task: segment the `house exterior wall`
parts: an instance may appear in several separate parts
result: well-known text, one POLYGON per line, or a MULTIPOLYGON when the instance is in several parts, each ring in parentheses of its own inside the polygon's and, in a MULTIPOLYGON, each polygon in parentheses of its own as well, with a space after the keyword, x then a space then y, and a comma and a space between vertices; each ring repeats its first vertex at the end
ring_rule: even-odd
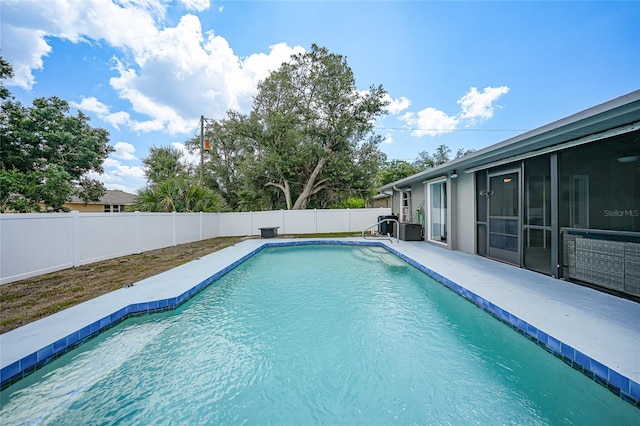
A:
POLYGON ((461 173, 455 181, 456 192, 453 207, 453 215, 452 222, 455 232, 454 236, 453 249, 471 254, 476 254, 475 211, 475 175, 472 173, 461 173))
POLYGON ((401 214, 402 189, 412 187, 414 210, 423 202, 426 206, 424 241, 451 249, 494 259, 555 277, 596 286, 640 298, 640 89, 630 93, 480 150, 380 187, 379 191, 394 190, 393 211, 401 214))
POLYGON ((84 213, 104 213, 104 204, 88 204, 86 205, 78 203, 65 203, 65 207, 72 211, 76 211, 84 213))
POLYGON ((418 223, 424 225, 420 220, 419 216, 417 213, 418 209, 422 209, 424 211, 426 208, 426 196, 423 184, 415 184, 417 185, 412 185, 412 189, 411 193, 412 197, 412 210, 411 215, 413 223, 418 223))
POLYGON ((389 196, 381 198, 375 199, 371 202, 371 208, 391 208, 392 202, 392 197, 390 196, 389 196))

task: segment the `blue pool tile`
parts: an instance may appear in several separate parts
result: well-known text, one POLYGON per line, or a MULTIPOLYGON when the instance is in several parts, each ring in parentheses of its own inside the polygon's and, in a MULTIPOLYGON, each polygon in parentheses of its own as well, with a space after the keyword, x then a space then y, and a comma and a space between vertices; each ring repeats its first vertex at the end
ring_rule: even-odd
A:
POLYGON ((523 320, 517 317, 516 316, 517 320, 517 324, 516 324, 518 329, 523 332, 526 332, 527 327, 527 323, 523 320))
POLYGON ((539 329, 538 332, 538 342, 543 345, 546 346, 548 345, 548 336, 546 333, 539 329))
POLYGON ((163 299, 158 301, 159 302, 158 305, 159 308, 165 308, 169 306, 169 300, 167 299, 163 299))
POLYGON ((67 348, 66 339, 67 338, 63 338, 53 343, 53 350, 54 354, 55 354, 66 349, 67 348))
POLYGON ((631 391, 630 390, 630 380, 617 372, 613 370, 609 369, 609 382, 618 388, 627 392, 631 391))
POLYGON ((508 323, 513 327, 517 327, 517 324, 518 318, 514 315, 510 313, 508 313, 508 323))
POLYGON ((36 352, 27 356, 20 361, 20 366, 23 371, 35 366, 38 360, 37 357, 37 352, 36 352))
POLYGON ((508 324, 509 322, 509 312, 501 308, 497 308, 499 309, 499 318, 503 321, 508 324))
POLYGON ((609 377, 609 368, 597 361, 593 359, 591 359, 591 371, 601 378, 607 381, 608 381, 609 377))
POLYGON ((484 307, 485 303, 485 301, 483 298, 476 294, 473 294, 473 299, 475 304, 480 307, 484 307))
POLYGON ((561 354, 561 342, 555 338, 551 336, 548 336, 547 343, 547 347, 555 353, 557 354, 561 354))
POLYGON ((488 306, 490 311, 498 320, 502 320, 502 309, 498 306, 492 303, 489 303, 488 306))
POLYGON ((635 398, 636 400, 640 401, 640 384, 632 380, 629 380, 630 384, 630 392, 631 396, 635 398))
POLYGON ((96 321, 90 325, 90 330, 91 334, 92 334, 100 330, 100 321, 96 321))
POLYGON ((561 352, 563 356, 571 360, 575 360, 575 349, 572 347, 562 342, 561 347, 561 352))
POLYGON ((48 345, 38 351, 37 354, 37 358, 38 362, 40 362, 49 359, 52 355, 53 357, 53 345, 48 345))
POLYGON ((66 337, 67 341, 66 343, 67 347, 72 346, 78 342, 80 340, 79 335, 79 331, 75 331, 77 332, 72 333, 66 337))
POLYGON ((84 339, 88 337, 91 333, 90 328, 90 326, 87 326, 82 328, 78 331, 79 337, 79 339, 84 339))
POLYGON ((583 353, 577 350, 575 350, 575 356, 574 361, 579 365, 585 369, 590 370, 591 368, 591 358, 586 355, 583 353))
POLYGON ((538 340, 538 329, 530 324, 527 324, 527 328, 526 333, 534 339, 538 340))
POLYGON ((4 384, 5 380, 6 380, 11 378, 17 375, 22 371, 20 367, 20 361, 17 361, 11 364, 10 364, 3 368, 0 372, 0 379, 4 384))
POLYGON ((461 287, 459 291, 459 292, 464 298, 468 300, 471 299, 471 293, 466 289, 461 287))
POLYGON ((110 316, 109 316, 101 319, 99 323, 100 325, 100 329, 102 329, 109 326, 111 324, 111 320, 110 316))

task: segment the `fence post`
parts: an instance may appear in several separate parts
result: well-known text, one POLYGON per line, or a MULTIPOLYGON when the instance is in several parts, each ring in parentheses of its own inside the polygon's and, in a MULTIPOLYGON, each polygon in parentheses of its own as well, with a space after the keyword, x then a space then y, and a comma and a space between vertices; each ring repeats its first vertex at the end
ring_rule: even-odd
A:
POLYGON ((177 232, 176 217, 176 213, 174 210, 172 213, 172 218, 173 238, 173 242, 172 240, 173 246, 175 246, 177 245, 177 232))
POLYGON ((347 232, 351 232, 351 224, 350 209, 348 208, 346 209, 347 219, 347 232))
POLYGON ((199 240, 202 241, 203 239, 203 212, 201 211, 199 212, 200 222, 200 233, 199 240))
POLYGON ((73 266, 75 267, 79 266, 80 258, 80 230, 79 215, 79 211, 74 210, 72 213, 73 242, 73 266))
POLYGON ((134 225, 135 231, 135 246, 136 254, 138 254, 142 252, 141 243, 141 215, 140 211, 136 211, 134 212, 135 216, 135 221, 134 225))

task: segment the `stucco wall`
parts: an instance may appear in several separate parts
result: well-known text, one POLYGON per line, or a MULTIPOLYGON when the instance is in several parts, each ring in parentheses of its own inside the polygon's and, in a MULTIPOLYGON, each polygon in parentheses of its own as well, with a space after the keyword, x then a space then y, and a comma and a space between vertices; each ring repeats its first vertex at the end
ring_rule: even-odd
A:
POLYGON ((467 253, 475 254, 476 241, 475 228, 475 177, 473 173, 460 173, 456 181, 456 192, 455 207, 453 212, 455 224, 455 241, 453 249, 467 253))

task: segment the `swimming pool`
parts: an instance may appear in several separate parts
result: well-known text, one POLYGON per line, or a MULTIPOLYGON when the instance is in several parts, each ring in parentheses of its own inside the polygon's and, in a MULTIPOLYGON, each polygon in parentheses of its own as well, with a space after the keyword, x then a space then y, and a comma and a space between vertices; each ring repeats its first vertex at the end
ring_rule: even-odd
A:
POLYGON ((2 418, 7 423, 42 419, 51 423, 85 423, 90 419, 114 423, 299 423, 387 424, 392 423, 492 423, 541 424, 566 422, 623 424, 638 421, 639 411, 531 342, 412 267, 374 246, 267 248, 225 275, 220 281, 173 312, 130 319, 3 391, 2 418))

